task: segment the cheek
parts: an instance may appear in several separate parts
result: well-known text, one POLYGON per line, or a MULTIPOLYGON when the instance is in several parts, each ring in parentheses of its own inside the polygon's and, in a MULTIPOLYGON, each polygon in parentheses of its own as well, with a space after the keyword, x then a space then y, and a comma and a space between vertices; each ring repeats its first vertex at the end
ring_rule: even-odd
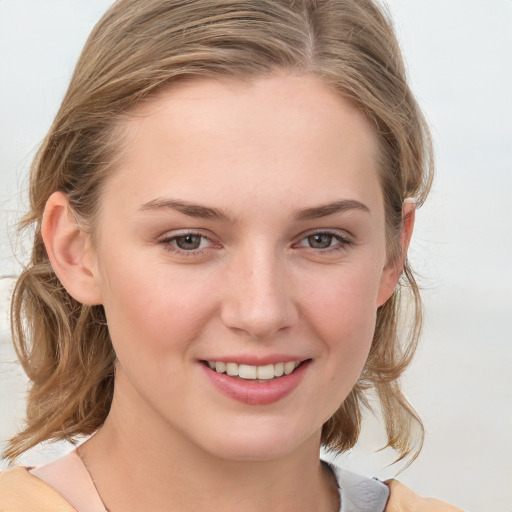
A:
POLYGON ((327 274, 325 271, 302 282, 303 290, 307 290, 301 313, 307 327, 315 329, 310 338, 318 340, 322 346, 318 359, 318 366, 321 370, 315 376, 316 384, 311 387, 316 390, 312 399, 316 413, 312 416, 321 418, 324 422, 334 414, 356 384, 367 359, 374 333, 376 318, 376 298, 378 291, 379 274, 377 265, 364 265, 360 264, 333 268, 327 274))
POLYGON ((132 360, 139 366, 158 367, 166 362, 165 372, 173 371, 166 356, 172 353, 179 354, 179 361, 187 356, 187 350, 210 316, 215 305, 205 299, 204 290, 185 272, 177 271, 171 272, 169 268, 157 263, 150 265, 145 261, 138 264, 133 259, 129 262, 117 261, 115 266, 111 265, 104 281, 109 284, 104 292, 104 305, 111 337, 117 356, 122 363, 132 360))
POLYGON ((308 298, 304 303, 303 314, 308 320, 308 324, 316 330, 316 335, 326 346, 330 365, 336 367, 346 375, 350 375, 355 382, 366 360, 371 344, 375 327, 377 306, 376 299, 378 293, 380 273, 377 266, 354 265, 350 267, 335 269, 331 275, 326 275, 324 279, 312 279, 304 283, 308 298))

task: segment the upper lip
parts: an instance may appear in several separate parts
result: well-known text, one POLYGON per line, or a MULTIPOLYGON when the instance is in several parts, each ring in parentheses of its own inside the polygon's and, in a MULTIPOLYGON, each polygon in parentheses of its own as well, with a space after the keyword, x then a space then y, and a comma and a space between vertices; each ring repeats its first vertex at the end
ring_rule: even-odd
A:
POLYGON ((234 363, 252 366, 264 366, 272 364, 291 362, 303 362, 311 358, 296 355, 284 354, 276 354, 272 355, 261 356, 247 355, 243 355, 215 356, 202 359, 204 361, 209 361, 229 363, 234 363))

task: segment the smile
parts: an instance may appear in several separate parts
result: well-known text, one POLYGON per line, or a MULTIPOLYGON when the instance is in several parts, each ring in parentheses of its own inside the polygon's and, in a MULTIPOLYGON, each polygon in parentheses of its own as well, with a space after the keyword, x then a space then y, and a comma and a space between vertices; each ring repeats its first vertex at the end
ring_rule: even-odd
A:
POLYGON ((263 365, 254 365, 231 362, 210 360, 201 360, 203 373, 214 387, 224 395, 239 402, 249 405, 268 405, 278 402, 294 391, 300 384, 312 363, 312 359, 280 361, 278 358, 277 362, 263 365))
POLYGON ((224 373, 232 377, 237 377, 248 380, 272 380, 272 379, 293 373, 296 368, 300 366, 301 361, 295 361, 281 362, 274 364, 270 364, 262 366, 254 366, 229 362, 207 361, 208 366, 217 373, 224 373))

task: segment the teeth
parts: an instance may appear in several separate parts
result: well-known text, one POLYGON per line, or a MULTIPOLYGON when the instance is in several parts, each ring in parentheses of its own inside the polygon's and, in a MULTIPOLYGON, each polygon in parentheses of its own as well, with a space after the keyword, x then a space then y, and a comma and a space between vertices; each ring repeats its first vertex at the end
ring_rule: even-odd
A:
POLYGON ((240 364, 239 367, 239 371, 238 376, 244 379, 256 379, 257 377, 257 368, 256 366, 252 366, 240 364))
POLYGON ((257 367, 257 378, 263 380, 268 380, 274 378, 275 373, 273 364, 269 364, 269 365, 257 367))
POLYGON ((226 366, 226 371, 227 375, 232 376, 238 376, 239 374, 239 365, 236 363, 227 363, 226 366))
POLYGON ((284 373, 287 375, 291 374, 296 367, 294 362, 288 362, 284 364, 284 373))
POLYGON ((254 380, 270 380, 276 377, 280 377, 284 375, 289 375, 300 365, 300 361, 281 362, 276 364, 271 364, 263 366, 255 366, 233 363, 235 362, 224 362, 208 361, 208 366, 213 370, 219 373, 225 373, 230 376, 237 376, 243 379, 254 380))

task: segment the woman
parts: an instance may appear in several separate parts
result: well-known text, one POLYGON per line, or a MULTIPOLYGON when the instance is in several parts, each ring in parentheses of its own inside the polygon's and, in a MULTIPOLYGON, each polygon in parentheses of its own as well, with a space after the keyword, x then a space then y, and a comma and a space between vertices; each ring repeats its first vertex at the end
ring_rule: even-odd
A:
POLYGON ((375 391, 380 400, 389 442, 401 458, 419 453, 412 432, 419 419, 401 393, 398 379, 412 359, 420 324, 420 299, 406 256, 416 209, 427 196, 431 178, 428 130, 406 82, 400 53, 388 20, 371 1, 208 1, 120 0, 105 15, 89 37, 60 110, 36 158, 31 175, 31 208, 22 225, 36 227, 32 259, 18 280, 13 299, 13 327, 19 356, 32 382, 25 429, 13 439, 5 455, 12 459, 41 441, 93 435, 74 452, 44 467, 11 469, 0 476, 0 506, 7 510, 32 510, 42 504, 60 510, 259 510, 374 511, 454 509, 437 501, 420 499, 396 482, 383 483, 354 475, 319 461, 319 446, 344 452, 356 443, 368 392, 375 391), (410 287, 416 311, 409 339, 398 341, 401 285, 410 287))

